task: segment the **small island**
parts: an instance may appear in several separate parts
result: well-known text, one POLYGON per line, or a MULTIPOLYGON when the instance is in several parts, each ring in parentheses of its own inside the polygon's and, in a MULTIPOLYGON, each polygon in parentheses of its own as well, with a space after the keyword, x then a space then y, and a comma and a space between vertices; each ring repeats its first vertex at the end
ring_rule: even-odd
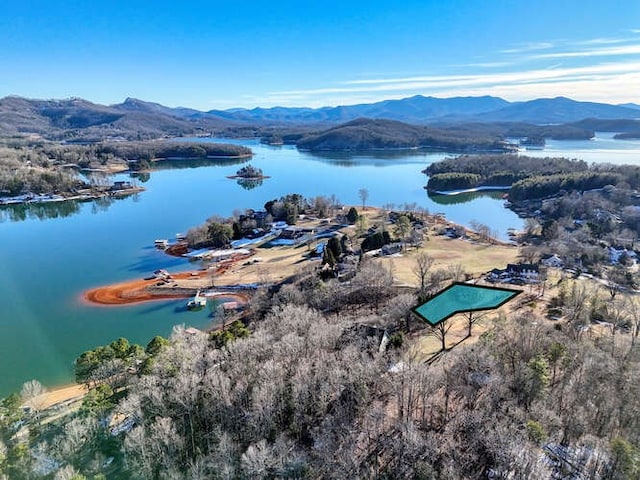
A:
POLYGON ((227 178, 237 179, 260 180, 270 178, 269 176, 264 176, 262 169, 255 167, 251 165, 246 165, 237 170, 236 174, 227 178))
POLYGON ((262 185, 264 179, 270 178, 269 176, 265 176, 260 168, 255 167, 251 165, 246 165, 238 170, 234 176, 228 176, 228 178, 237 180, 238 185, 247 190, 253 189, 262 185))

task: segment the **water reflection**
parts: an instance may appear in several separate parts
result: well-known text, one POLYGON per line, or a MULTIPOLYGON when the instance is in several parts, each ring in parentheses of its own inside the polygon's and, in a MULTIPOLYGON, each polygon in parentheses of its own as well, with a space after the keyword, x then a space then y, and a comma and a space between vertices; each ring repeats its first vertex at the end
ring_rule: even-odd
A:
MULTIPOLYGON (((89 171, 81 172, 87 182, 94 186, 105 187, 112 184, 114 180, 128 177, 137 181, 144 183, 150 181, 153 171, 195 168, 211 166, 227 166, 241 164, 247 162, 249 158, 205 159, 186 159, 164 160, 154 163, 152 171, 132 172, 114 175, 105 172, 89 171)), ((0 205, 0 223, 7 222, 17 222, 29 219, 35 219, 42 220, 68 217, 80 212, 80 204, 83 200, 66 200, 57 202, 31 203, 0 205)), ((84 201, 91 201, 91 213, 96 214, 107 211, 114 202, 122 197, 103 196, 98 198, 84 201)), ((238 184, 248 190, 255 188, 263 184, 261 179, 239 179, 238 184)), ((135 202, 140 201, 140 193, 135 193, 128 196, 135 202)))
POLYGON ((263 178, 238 178, 237 180, 237 184, 241 186, 243 189, 247 190, 251 190, 260 186, 262 186, 263 182, 263 178))
POLYGON ((36 219, 41 220, 68 217, 77 213, 80 211, 80 202, 71 200, 66 201, 42 203, 26 203, 0 206, 0 222, 16 222, 23 221, 27 219, 36 219))
POLYGON ((130 173, 130 177, 139 181, 142 183, 144 183, 148 182, 151 178, 151 173, 148 171, 141 171, 139 172, 132 172, 130 173))
POLYGON ((345 167, 372 166, 391 166, 400 162, 404 164, 420 164, 422 165, 454 155, 440 151, 420 150, 405 150, 360 152, 310 152, 300 151, 299 154, 307 159, 318 161, 336 166, 345 167))
POLYGON ((442 205, 450 205, 467 203, 483 197, 487 197, 492 199, 499 200, 503 198, 505 192, 501 191, 495 191, 485 190, 487 191, 466 192, 453 195, 447 195, 428 193, 429 199, 435 203, 442 205))
MULTIPOLYGON (((104 212, 116 201, 127 197, 120 197, 104 196, 89 200, 68 200, 52 202, 40 202, 13 204, 0 206, 0 223, 9 222, 18 222, 30 219, 44 220, 69 217, 81 212, 81 203, 91 202, 91 213, 96 214, 104 212)), ((133 199, 134 202, 139 201, 139 193, 134 193, 128 197, 133 199)))
POLYGON ((245 163, 252 159, 249 157, 244 158, 201 158, 193 159, 189 158, 181 159, 164 159, 154 162, 152 166, 151 173, 156 170, 181 169, 214 166, 226 166, 237 165, 245 163))
POLYGON ((107 210, 114 202, 116 198, 112 197, 105 196, 103 197, 97 198, 92 201, 91 212, 95 214, 107 211, 107 210))

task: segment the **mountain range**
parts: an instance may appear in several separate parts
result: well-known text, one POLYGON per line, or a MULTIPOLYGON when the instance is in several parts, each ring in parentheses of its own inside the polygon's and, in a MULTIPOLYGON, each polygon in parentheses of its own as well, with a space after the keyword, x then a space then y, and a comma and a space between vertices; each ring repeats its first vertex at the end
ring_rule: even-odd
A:
POLYGON ((493 96, 440 98, 419 96, 396 100, 387 100, 375 103, 321 108, 291 108, 285 107, 199 111, 188 108, 174 108, 128 97, 123 103, 107 106, 76 98, 60 100, 37 100, 11 96, 0 99, 0 135, 39 134, 51 139, 87 141, 104 138, 140 139, 199 134, 255 134, 257 129, 296 126, 316 130, 362 118, 395 120, 417 125, 449 125, 467 123, 519 122, 538 125, 568 123, 596 119, 602 124, 612 120, 628 120, 632 126, 626 128, 640 132, 640 127, 635 120, 640 119, 640 105, 634 104, 617 105, 578 101, 563 97, 540 99, 523 102, 512 102, 493 96))
POLYGON ((387 100, 375 103, 312 109, 308 108, 287 108, 283 107, 246 109, 212 110, 204 114, 235 121, 248 122, 330 123, 341 123, 360 118, 390 119, 415 124, 487 122, 523 122, 537 124, 562 123, 574 122, 588 118, 607 119, 638 119, 640 106, 635 104, 615 105, 591 102, 580 102, 564 97, 545 99, 539 99, 523 102, 509 102, 501 98, 492 96, 439 98, 419 95, 399 100, 387 100))

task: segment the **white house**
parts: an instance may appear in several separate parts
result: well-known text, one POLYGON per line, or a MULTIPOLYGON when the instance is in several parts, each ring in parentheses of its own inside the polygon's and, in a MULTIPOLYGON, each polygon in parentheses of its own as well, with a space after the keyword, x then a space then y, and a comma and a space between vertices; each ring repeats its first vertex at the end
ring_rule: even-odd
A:
POLYGON ((562 260, 557 254, 554 254, 541 259, 540 263, 548 267, 561 268, 562 268, 564 264, 562 260))
POLYGON ((530 264, 508 264, 507 267, 506 272, 511 278, 515 279, 519 279, 527 283, 538 283, 540 279, 539 269, 538 265, 530 264))
POLYGON ((625 256, 631 260, 634 264, 637 260, 637 255, 635 251, 631 250, 627 250, 626 248, 618 249, 614 247, 608 247, 607 250, 608 256, 611 264, 618 264, 623 256, 625 256))

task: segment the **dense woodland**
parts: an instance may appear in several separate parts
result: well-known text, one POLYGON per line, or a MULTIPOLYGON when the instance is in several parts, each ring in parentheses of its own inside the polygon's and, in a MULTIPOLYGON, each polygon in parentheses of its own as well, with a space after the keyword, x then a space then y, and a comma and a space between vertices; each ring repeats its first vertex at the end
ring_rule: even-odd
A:
POLYGON ((48 155, 42 151, 35 151, 24 149, 15 149, 0 147, 0 196, 11 196, 29 192, 38 194, 45 193, 57 193, 63 191, 71 191, 80 187, 84 184, 77 176, 75 171, 51 167, 51 162, 48 155))
MULTIPOLYGON (((396 293, 390 272, 372 260, 362 264, 355 278, 345 285, 334 279, 322 281, 313 272, 301 272, 289 285, 259 292, 242 324, 235 323, 222 333, 191 333, 177 327, 169 340, 155 337, 145 349, 121 339, 82 355, 76 363, 77 378, 92 387, 81 410, 62 420, 40 423, 37 410, 25 414, 19 407, 22 400, 16 395, 4 399, 0 412, 0 470, 9 478, 372 478, 473 479, 488 478, 589 478, 634 479, 639 473, 640 356, 635 341, 640 323, 637 300, 619 294, 613 304, 598 303, 595 288, 564 280, 553 306, 566 312, 566 320, 554 323, 534 317, 535 299, 508 315, 491 318, 491 328, 473 343, 464 342, 427 363, 413 348, 416 337, 431 332, 408 312, 416 300, 415 293, 396 293), (616 320, 618 328, 593 335, 583 328, 591 323, 596 311, 616 320), (393 334, 385 352, 379 348, 379 338, 362 324, 383 327, 393 334)), ((427 292, 449 281, 417 259, 427 292)), ((23 399, 40 390, 30 381, 22 390, 23 399)))
POLYGON ((10 196, 28 193, 42 194, 55 193, 69 193, 80 188, 89 187, 89 181, 79 178, 76 169, 97 169, 109 167, 137 170, 149 168, 153 161, 171 158, 199 159, 204 158, 242 158, 251 156, 252 152, 246 147, 226 144, 204 143, 200 144, 169 142, 120 142, 85 145, 72 145, 38 141, 27 142, 23 139, 5 139, 0 144, 0 175, 0 195, 10 196))
POLYGON ((484 186, 502 186, 509 187, 509 199, 515 202, 525 200, 537 199, 575 190, 580 191, 599 189, 609 185, 635 189, 640 188, 640 167, 625 165, 595 164, 590 166, 582 160, 572 160, 564 158, 541 158, 511 155, 485 155, 477 156, 466 155, 433 163, 423 173, 430 175, 426 189, 434 191, 451 190, 484 186))
POLYGON ((368 150, 391 149, 427 148, 454 151, 507 151, 508 147, 501 137, 487 134, 469 129, 456 127, 438 128, 411 125, 396 121, 386 120, 358 119, 330 129, 313 134, 306 135, 297 140, 296 144, 300 149, 315 151, 368 150))

